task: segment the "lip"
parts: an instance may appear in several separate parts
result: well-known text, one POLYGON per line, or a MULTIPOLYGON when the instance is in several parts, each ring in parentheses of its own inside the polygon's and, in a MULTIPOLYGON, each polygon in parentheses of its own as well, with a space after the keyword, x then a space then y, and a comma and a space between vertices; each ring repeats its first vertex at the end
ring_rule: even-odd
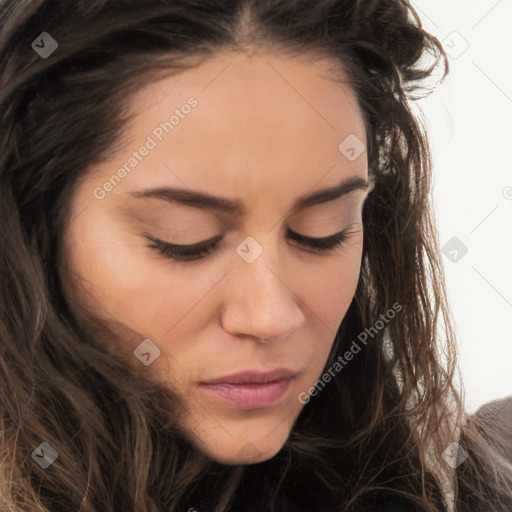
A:
POLYGON ((296 373, 286 368, 281 368, 270 372, 248 371, 214 379, 200 383, 201 388, 211 395, 215 396, 223 401, 242 409, 254 409, 268 407, 275 403, 284 396, 286 392, 290 387, 290 383, 296 373))
POLYGON ((286 368, 279 368, 274 370, 266 372, 262 372, 257 370, 252 370, 229 375, 201 382, 201 384, 263 384, 285 379, 288 380, 294 377, 295 373, 293 370, 286 368))

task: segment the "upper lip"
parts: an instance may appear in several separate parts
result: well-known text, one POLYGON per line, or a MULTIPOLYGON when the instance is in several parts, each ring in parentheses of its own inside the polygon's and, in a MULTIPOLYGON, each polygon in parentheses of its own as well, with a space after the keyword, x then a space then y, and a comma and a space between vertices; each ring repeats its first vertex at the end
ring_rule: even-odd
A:
POLYGON ((286 368, 279 368, 268 372, 262 372, 255 370, 242 372, 202 382, 202 384, 233 384, 268 383, 280 380, 287 380, 292 378, 296 372, 286 368))

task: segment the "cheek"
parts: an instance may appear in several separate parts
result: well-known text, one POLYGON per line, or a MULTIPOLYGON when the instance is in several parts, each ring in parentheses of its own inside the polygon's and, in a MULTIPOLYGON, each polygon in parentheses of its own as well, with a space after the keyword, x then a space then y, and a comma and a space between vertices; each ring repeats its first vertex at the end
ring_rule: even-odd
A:
POLYGON ((111 235, 115 230, 97 230, 93 228, 87 231, 87 236, 81 236, 78 229, 72 240, 72 248, 69 252, 68 265, 71 272, 74 298, 101 319, 123 323, 143 336, 164 336, 211 288, 210 279, 202 273, 192 278, 192 271, 181 271, 146 247, 143 241, 134 243, 132 234, 130 241, 120 234, 111 235))
POLYGON ((298 288, 294 291, 306 300, 308 306, 326 325, 338 327, 352 300, 356 290, 361 266, 362 242, 356 241, 337 256, 329 259, 322 263, 318 263, 308 271, 309 276, 314 276, 314 280, 302 281, 302 288, 298 288))

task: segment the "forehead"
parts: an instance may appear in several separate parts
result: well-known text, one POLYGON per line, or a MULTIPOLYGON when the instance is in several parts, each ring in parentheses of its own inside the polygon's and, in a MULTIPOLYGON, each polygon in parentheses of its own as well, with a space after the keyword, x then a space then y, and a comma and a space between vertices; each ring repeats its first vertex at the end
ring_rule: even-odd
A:
POLYGON ((366 141, 365 127, 355 94, 349 86, 340 80, 343 76, 340 66, 327 59, 300 59, 274 54, 263 54, 248 58, 242 54, 226 53, 207 59, 197 66, 153 82, 141 89, 130 101, 129 108, 135 114, 127 129, 130 142, 116 158, 119 164, 150 137, 156 142, 155 147, 130 175, 130 191, 153 186, 169 186, 216 191, 226 196, 256 199, 277 191, 290 190, 290 195, 300 196, 325 177, 319 186, 335 186, 344 178, 356 175, 366 177, 366 155, 350 160, 340 151, 340 144, 349 137, 366 141), (193 108, 184 108, 192 97, 196 103, 193 108))
POLYGON ((251 130, 250 122, 268 124, 266 134, 278 133, 286 128, 290 134, 300 128, 304 130, 324 128, 342 132, 348 128, 354 133, 362 135, 365 131, 355 93, 347 83, 345 74, 340 64, 328 58, 299 58, 276 54, 263 54, 248 58, 241 54, 229 52, 218 54, 189 69, 148 84, 140 90, 131 101, 131 105, 136 114, 138 126, 171 113, 188 97, 195 96, 200 102, 199 114, 193 117, 215 118, 215 126, 203 126, 203 132, 220 132, 242 128, 246 132, 251 130), (295 125, 297 119, 309 124, 295 125))

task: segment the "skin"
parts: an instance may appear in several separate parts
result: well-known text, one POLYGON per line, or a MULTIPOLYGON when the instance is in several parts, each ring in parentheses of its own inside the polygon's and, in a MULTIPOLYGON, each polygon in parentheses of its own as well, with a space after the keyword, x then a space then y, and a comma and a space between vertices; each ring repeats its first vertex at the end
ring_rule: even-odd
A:
POLYGON ((143 367, 133 352, 144 339, 150 339, 162 352, 145 370, 178 392, 187 410, 180 424, 187 437, 210 458, 228 464, 261 462, 274 456, 282 447, 304 405, 297 398, 320 378, 338 328, 354 296, 360 271, 363 238, 362 207, 369 191, 356 190, 340 198, 293 213, 289 210, 297 198, 354 176, 368 179, 366 152, 351 162, 337 148, 350 133, 366 142, 365 125, 354 94, 348 86, 331 81, 333 65, 325 60, 305 61, 274 54, 251 56, 222 52, 194 68, 156 82, 142 89, 129 105, 138 114, 127 130, 126 144, 106 162, 96 165, 75 190, 64 238, 65 257, 69 270, 65 289, 70 299, 118 332, 122 340, 115 348, 143 367), (298 372, 285 395, 270 407, 246 410, 219 400, 201 390, 199 382, 247 370, 267 371, 283 366, 298 372), (132 197, 131 192, 165 186, 196 190, 242 201, 249 212, 244 216, 174 204, 160 199, 132 197), (127 175, 100 200, 93 194, 145 141, 159 123, 164 121, 193 95, 199 104, 127 175), (193 244, 224 234, 219 248, 211 255, 189 262, 174 261, 149 247, 144 232, 172 244, 193 244), (319 238, 335 234, 350 226, 354 228, 349 240, 329 253, 312 253, 287 236, 287 228, 306 236, 319 238), (235 249, 250 235, 264 251, 250 264, 235 249))

